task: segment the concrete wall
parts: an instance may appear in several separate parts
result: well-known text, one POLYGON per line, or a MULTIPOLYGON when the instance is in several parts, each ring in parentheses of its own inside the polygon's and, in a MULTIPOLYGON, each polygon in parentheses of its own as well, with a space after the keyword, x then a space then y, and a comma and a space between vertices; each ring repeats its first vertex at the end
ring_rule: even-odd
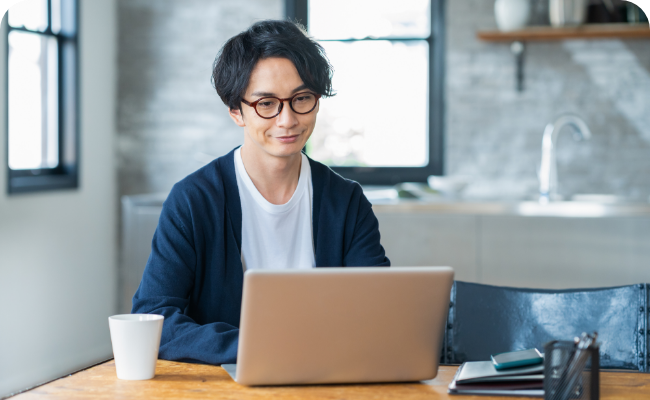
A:
POLYGON ((217 0, 118 0, 119 27, 118 127, 119 190, 121 195, 160 192, 168 192, 174 183, 213 159, 226 153, 243 141, 242 131, 229 118, 227 111, 211 84, 212 65, 217 53, 226 40, 245 29, 256 20, 284 18, 284 0, 248 0, 244 2, 217 0))
MULTIPOLYGON (((532 196, 538 192, 537 169, 539 163, 542 132, 546 124, 562 113, 571 112, 583 116, 594 132, 590 142, 575 143, 565 131, 558 142, 559 191, 567 195, 579 193, 610 193, 645 201, 650 191, 650 115, 650 40, 612 40, 535 43, 527 45, 525 70, 526 90, 516 93, 514 61, 507 44, 480 43, 474 34, 481 29, 495 29, 492 0, 447 0, 447 130, 446 167, 449 174, 471 175, 475 179, 466 192, 468 196, 494 199, 532 196)), ((118 114, 120 194, 167 192, 172 184, 216 156, 220 156, 241 142, 241 131, 227 117, 225 109, 210 84, 211 65, 217 51, 226 39, 244 29, 256 19, 283 17, 283 2, 259 0, 240 3, 210 0, 173 1, 169 0, 119 0, 119 110, 118 114)), ((536 1, 535 23, 549 23, 543 1, 536 1)))
MULTIPOLYGON (((115 1, 80 0, 80 91, 81 101, 80 140, 81 146, 80 187, 74 190, 6 196, 6 140, 0 140, 0 279, 0 360, 0 396, 61 376, 112 356, 107 319, 116 309, 116 204, 117 196, 113 153, 115 104, 115 1)), ((0 98, 0 137, 5 137, 6 100, 3 94, 0 98)), ((6 75, 5 41, 0 41, 0 78, 6 75)), ((5 79, 0 79, 0 93, 5 93, 5 79)))
MULTIPOLYGON (((482 29, 496 29, 493 13, 493 0, 447 0, 447 173, 475 176, 475 182, 465 191, 468 196, 487 198, 524 197, 538 192, 537 168, 539 163, 542 133, 546 124, 562 113, 571 112, 582 116, 591 128, 593 136, 589 142, 573 142, 568 128, 559 139, 558 148, 559 192, 568 195, 579 193, 609 193, 646 201, 650 192, 650 70, 650 40, 608 40, 529 43, 526 48, 525 73, 525 91, 515 92, 515 63, 508 44, 494 44, 477 41, 475 32, 482 29)), ((544 22, 543 9, 535 15, 536 22, 544 22)))

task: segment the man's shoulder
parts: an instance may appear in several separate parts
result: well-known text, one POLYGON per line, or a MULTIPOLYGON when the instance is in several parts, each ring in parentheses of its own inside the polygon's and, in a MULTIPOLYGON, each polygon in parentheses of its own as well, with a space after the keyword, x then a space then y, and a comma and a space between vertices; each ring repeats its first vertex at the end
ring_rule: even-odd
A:
POLYGON ((314 184, 321 185, 324 190, 323 194, 332 194, 339 198, 344 197, 362 194, 362 188, 358 182, 345 178, 334 171, 328 166, 309 158, 310 166, 314 184))
POLYGON ((223 199, 225 190, 227 190, 229 179, 227 175, 234 172, 233 150, 225 155, 215 159, 187 176, 174 185, 169 195, 168 200, 176 201, 181 200, 189 201, 194 204, 197 201, 216 201, 223 199))
POLYGON ((314 179, 320 181, 324 185, 329 185, 332 189, 336 189, 351 192, 361 190, 361 185, 357 182, 343 177, 324 164, 313 159, 309 158, 309 163, 314 179))

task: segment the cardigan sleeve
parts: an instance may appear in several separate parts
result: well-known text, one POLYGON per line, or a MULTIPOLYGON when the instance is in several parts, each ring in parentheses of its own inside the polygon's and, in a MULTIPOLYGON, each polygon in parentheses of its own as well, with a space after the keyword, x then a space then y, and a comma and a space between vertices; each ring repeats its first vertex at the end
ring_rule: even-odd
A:
POLYGON ((351 243, 344 257, 344 266, 390 266, 390 260, 386 257, 384 249, 380 242, 380 234, 378 221, 372 209, 372 205, 362 192, 360 186, 355 190, 359 192, 358 209, 351 243))
POLYGON ((178 361, 198 362, 211 364, 234 363, 236 359, 239 332, 238 328, 223 322, 217 322, 201 325, 185 314, 195 282, 196 260, 196 249, 191 229, 192 219, 178 191, 173 190, 163 207, 158 226, 153 238, 151 252, 140 285, 133 298, 132 313, 163 314, 164 320, 159 353, 159 358, 178 361))

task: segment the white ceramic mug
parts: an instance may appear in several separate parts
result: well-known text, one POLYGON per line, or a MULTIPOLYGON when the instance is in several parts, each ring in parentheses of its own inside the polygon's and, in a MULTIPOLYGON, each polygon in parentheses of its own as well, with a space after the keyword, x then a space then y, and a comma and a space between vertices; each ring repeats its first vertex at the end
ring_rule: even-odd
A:
POLYGON ((584 23, 587 15, 588 0, 550 0, 549 7, 549 16, 551 25, 556 27, 580 25, 584 23))
POLYGON ((127 380, 146 380, 154 377, 160 342, 164 316, 152 314, 123 314, 109 317, 109 324, 111 340, 116 367, 117 378, 127 380))
POLYGON ((530 0, 496 0, 494 6, 495 16, 498 28, 502 31, 511 31, 524 28, 527 24, 530 18, 531 10, 530 0))

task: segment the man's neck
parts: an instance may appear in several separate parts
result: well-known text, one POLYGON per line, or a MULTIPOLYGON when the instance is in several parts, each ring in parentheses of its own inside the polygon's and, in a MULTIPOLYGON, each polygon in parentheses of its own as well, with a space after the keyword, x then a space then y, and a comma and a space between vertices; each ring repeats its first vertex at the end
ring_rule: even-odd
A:
POLYGON ((277 205, 287 203, 293 195, 297 187, 299 179, 302 157, 300 153, 285 157, 276 157, 269 154, 260 149, 253 143, 246 142, 240 149, 242 160, 247 173, 255 186, 262 196, 271 203, 277 205))

